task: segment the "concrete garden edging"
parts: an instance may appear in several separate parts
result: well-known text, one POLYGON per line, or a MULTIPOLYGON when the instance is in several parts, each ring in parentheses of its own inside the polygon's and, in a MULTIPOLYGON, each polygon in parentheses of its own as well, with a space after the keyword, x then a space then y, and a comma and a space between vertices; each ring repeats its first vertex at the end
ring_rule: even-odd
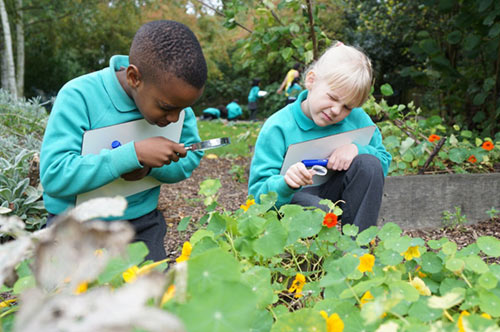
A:
POLYGON ((442 221, 443 211, 449 211, 454 214, 456 205, 461 208, 461 214, 466 216, 469 224, 487 220, 489 216, 485 213, 492 208, 500 209, 500 173, 489 173, 487 174, 453 174, 431 175, 391 176, 386 178, 382 203, 378 223, 379 227, 388 222, 393 222, 397 224, 403 229, 439 228, 443 226, 442 221))

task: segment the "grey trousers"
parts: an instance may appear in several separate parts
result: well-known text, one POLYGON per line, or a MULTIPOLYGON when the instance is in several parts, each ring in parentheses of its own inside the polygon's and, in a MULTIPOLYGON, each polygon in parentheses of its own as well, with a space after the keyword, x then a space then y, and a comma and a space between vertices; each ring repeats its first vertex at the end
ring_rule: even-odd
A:
POLYGON ((291 203, 306 206, 314 206, 328 212, 328 207, 319 203, 319 201, 326 198, 334 202, 341 200, 347 202, 339 204, 343 211, 341 218, 343 224, 353 224, 359 227, 359 232, 371 226, 376 225, 381 204, 384 184, 384 175, 379 159, 372 155, 368 154, 362 154, 355 157, 350 167, 347 171, 336 171, 326 183, 318 186, 305 188, 295 194, 292 199, 291 203))

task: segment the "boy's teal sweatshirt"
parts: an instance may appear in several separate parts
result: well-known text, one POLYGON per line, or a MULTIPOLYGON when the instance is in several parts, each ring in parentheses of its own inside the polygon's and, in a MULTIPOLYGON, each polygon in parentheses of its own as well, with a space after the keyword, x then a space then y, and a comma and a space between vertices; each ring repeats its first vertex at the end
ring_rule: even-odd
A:
MULTIPOLYGON (((354 108, 348 116, 341 122, 324 127, 319 127, 305 115, 301 108, 301 102, 307 98, 308 90, 303 90, 295 102, 288 105, 268 118, 260 132, 256 144, 250 170, 249 185, 249 194, 254 196, 258 203, 260 199, 260 195, 275 191, 278 195, 277 207, 290 203, 292 197, 299 189, 293 189, 288 186, 280 172, 288 146, 301 142, 328 136, 372 125, 375 125, 362 108, 354 108)), ((372 154, 380 160, 385 176, 386 176, 392 158, 383 145, 380 131, 377 127, 368 145, 364 146, 357 145, 359 154, 372 154)))
POLYGON ((242 110, 240 106, 235 102, 234 101, 228 104, 227 104, 226 108, 228 112, 228 119, 232 119, 242 115, 242 110))
MULTIPOLYGON (((138 160, 133 141, 111 150, 104 149, 98 154, 81 155, 82 139, 85 131, 143 118, 133 101, 122 88, 114 72, 129 65, 128 56, 115 56, 111 57, 109 67, 74 79, 65 84, 58 94, 49 118, 41 148, 40 175, 44 193, 43 197, 46 208, 52 214, 60 214, 75 204, 76 195, 93 190, 115 180, 123 174, 142 167, 138 160)), ((199 152, 189 152, 187 156, 174 163, 158 168, 153 168, 149 175, 164 183, 174 183, 186 179, 198 165, 203 154, 199 152)), ((157 208, 160 186, 127 197, 128 206, 123 217, 108 219, 133 219, 144 215, 157 208)), ((187 107, 180 142, 187 145, 200 141, 194 113, 191 108, 187 107)))
POLYGON ((259 97, 258 94, 260 90, 259 86, 253 86, 250 90, 248 97, 248 102, 256 102, 259 97))

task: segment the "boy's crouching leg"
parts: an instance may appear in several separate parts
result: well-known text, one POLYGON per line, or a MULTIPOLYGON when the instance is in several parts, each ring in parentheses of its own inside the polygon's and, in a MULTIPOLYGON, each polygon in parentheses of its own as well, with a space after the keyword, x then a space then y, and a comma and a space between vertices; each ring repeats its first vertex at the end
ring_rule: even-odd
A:
POLYGON ((382 200, 384 181, 384 176, 381 164, 378 158, 369 154, 362 154, 355 157, 343 180, 343 191, 341 197, 346 202, 343 208, 343 214, 342 219, 343 223, 351 223, 359 227, 359 232, 371 226, 376 225, 382 200))
POLYGON ((144 260, 160 261, 166 258, 166 254, 164 244, 164 240, 167 230, 164 218, 161 212, 156 209, 151 212, 141 217, 135 219, 129 220, 135 231, 134 242, 143 241, 149 249, 149 253, 144 260))

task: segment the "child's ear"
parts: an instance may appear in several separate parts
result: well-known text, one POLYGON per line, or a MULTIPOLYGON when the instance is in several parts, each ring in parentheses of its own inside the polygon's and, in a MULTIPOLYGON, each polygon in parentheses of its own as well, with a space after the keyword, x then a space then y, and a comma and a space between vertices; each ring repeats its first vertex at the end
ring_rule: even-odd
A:
POLYGON ((309 71, 306 75, 305 80, 305 85, 306 89, 310 90, 314 83, 316 79, 316 75, 313 71, 309 71))
POLYGON ((132 88, 138 88, 142 83, 142 79, 141 74, 138 68, 134 65, 129 65, 126 70, 126 76, 128 85, 132 88))

